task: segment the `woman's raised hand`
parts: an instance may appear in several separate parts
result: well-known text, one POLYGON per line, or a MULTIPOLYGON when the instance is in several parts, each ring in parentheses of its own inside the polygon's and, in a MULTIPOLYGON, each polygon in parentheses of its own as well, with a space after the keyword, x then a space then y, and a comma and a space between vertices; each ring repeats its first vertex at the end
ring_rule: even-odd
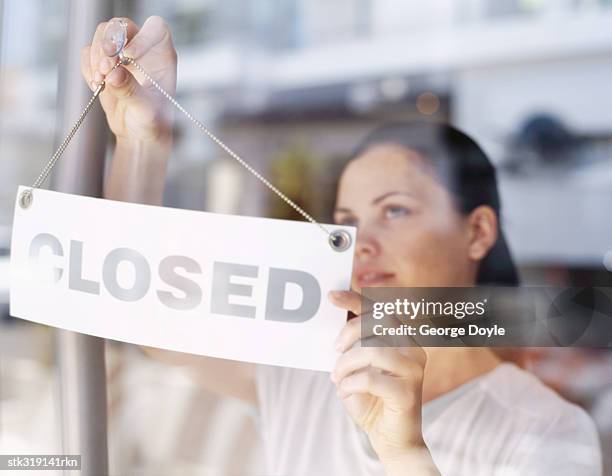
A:
MULTIPOLYGON (((94 91, 105 78, 105 88, 99 97, 110 128, 117 138, 117 142, 134 143, 142 142, 151 143, 164 139, 171 132, 172 107, 154 87, 131 65, 120 66, 113 71, 113 67, 117 62, 117 57, 113 57, 116 48, 105 34, 109 21, 98 24, 91 44, 83 48, 81 54, 81 71, 90 88, 94 91)), ((130 19, 122 18, 127 24, 127 44, 124 50, 125 55, 136 60, 169 94, 174 95, 176 88, 177 57, 169 27, 161 17, 153 16, 148 18, 140 28, 130 19)))
POLYGON ((361 338, 361 320, 368 317, 362 313, 362 296, 354 291, 333 291, 329 296, 332 304, 358 315, 344 325, 337 339, 337 350, 341 352, 331 376, 344 406, 354 422, 368 434, 371 444, 389 474, 404 474, 409 469, 412 474, 438 474, 423 440, 421 424, 423 374, 426 361, 426 354, 421 347, 370 347, 354 346, 361 338))

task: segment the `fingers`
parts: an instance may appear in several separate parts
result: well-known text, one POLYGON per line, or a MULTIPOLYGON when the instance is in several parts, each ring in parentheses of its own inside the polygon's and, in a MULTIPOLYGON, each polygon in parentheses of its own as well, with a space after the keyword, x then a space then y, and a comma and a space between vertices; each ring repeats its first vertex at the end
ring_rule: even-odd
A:
POLYGON ((101 22, 96 28, 92 41, 90 51, 90 70, 92 74, 92 80, 96 81, 96 77, 101 75, 100 74, 96 75, 97 70, 100 59, 103 55, 101 48, 101 43, 105 29, 109 22, 101 22))
MULTIPOLYGON (((173 43, 170 29, 164 19, 158 16, 150 16, 144 23, 142 27, 126 46, 124 51, 127 56, 136 60, 151 74, 158 75, 157 79, 171 95, 176 86, 176 70, 177 56, 173 43)), ((133 65, 129 64, 122 67, 129 71, 131 75, 137 79, 138 83, 146 88, 153 87, 133 65)))
MULTIPOLYGON (((128 33, 128 41, 124 51, 127 56, 137 60, 145 70, 153 74, 159 74, 158 81, 172 94, 176 82, 169 73, 176 70, 176 52, 173 45, 170 29, 166 22, 160 16, 152 16, 147 19, 140 29, 130 20, 126 18, 128 33)), ((152 86, 133 65, 128 64, 111 71, 116 59, 106 57, 100 60, 99 68, 102 74, 109 74, 107 80, 110 87, 108 93, 118 98, 123 99, 136 96, 141 86, 146 90, 152 86)), ((104 50, 111 53, 114 49, 112 45, 106 44, 104 50)))
POLYGON ((362 317, 359 316, 350 320, 344 325, 335 341, 335 347, 337 351, 344 352, 352 347, 357 341, 361 339, 362 317))
POLYGON ((341 330, 335 342, 336 351, 344 352, 355 344, 360 339, 370 347, 420 347, 418 340, 411 334, 403 332, 401 328, 404 323, 393 314, 375 318, 372 311, 374 302, 354 291, 331 291, 328 295, 331 302, 337 306, 355 313, 357 317, 349 320, 341 330))
MULTIPOLYGON (((362 296, 352 291, 336 291, 330 293, 330 300, 339 307, 352 311, 359 315, 346 323, 340 332, 336 340, 336 350, 342 352, 331 375, 332 382, 340 383, 354 374, 358 374, 368 367, 402 379, 421 381, 426 360, 426 355, 423 349, 411 338, 403 339, 409 347, 398 347, 390 345, 381 345, 374 347, 354 346, 358 342, 373 336, 374 322, 371 310, 362 314, 362 296), (363 336, 364 331, 368 334, 363 336)), ((382 339, 381 343, 393 343, 394 339, 382 339)))
POLYGON ((381 397, 387 396, 391 393, 395 391, 395 386, 392 379, 386 378, 379 372, 372 368, 368 368, 354 374, 342 380, 338 387, 338 393, 341 398, 345 398, 350 395, 355 394, 370 394, 381 397))
POLYGON ((376 396, 385 401, 391 401, 396 403, 402 408, 412 408, 417 402, 417 398, 415 394, 409 390, 405 380, 383 374, 373 368, 367 368, 353 374, 343 379, 338 386, 338 395, 343 399, 355 394, 368 394, 376 396))
POLYGON ((332 381, 336 383, 340 382, 354 372, 355 372, 367 367, 372 367, 393 375, 404 378, 411 378, 417 380, 422 378, 423 369, 419 362, 410 358, 406 353, 399 352, 396 348, 392 348, 356 347, 346 352, 339 357, 331 376, 332 381))
MULTIPOLYGON (((98 84, 105 79, 105 76, 110 73, 116 62, 115 58, 110 57, 116 53, 115 48, 110 39, 105 37, 106 30, 110 22, 101 22, 96 28, 89 51, 89 60, 90 82, 93 80, 98 84)), ((125 18, 121 18, 127 25, 127 39, 128 41, 136 36, 138 32, 138 26, 132 20, 125 18)))
MULTIPOLYGON (((116 19, 123 21, 128 26, 126 27, 127 33, 127 38, 126 45, 137 35, 139 31, 139 27, 129 18, 122 17, 116 19)), ((116 47, 109 38, 103 37, 100 46, 104 55, 109 56, 107 57, 115 56, 117 52, 116 47)))
POLYGON ((113 69, 114 63, 112 59, 104 57, 101 61, 100 67, 94 75, 94 82, 98 83, 101 77, 107 86, 102 93, 103 98, 111 97, 115 99, 121 99, 126 100, 135 98, 138 96, 140 85, 134 77, 122 66, 113 69))
POLYGON ((80 60, 80 67, 82 75, 89 87, 93 90, 95 89, 92 84, 93 79, 91 70, 90 59, 91 45, 87 45, 81 49, 80 60))
MULTIPOLYGON (((118 60, 111 56, 116 53, 116 46, 104 35, 110 22, 102 22, 97 26, 91 45, 88 49, 89 53, 89 69, 82 63, 82 71, 93 91, 103 80, 107 86, 103 92, 101 98, 104 103, 118 99, 128 99, 136 97, 140 85, 135 78, 123 67, 114 68, 118 60)), ((127 18, 120 18, 127 24, 127 41, 133 40, 138 36, 139 28, 133 21, 127 18)), ((144 112, 149 117, 152 113, 144 103, 142 107, 148 110, 144 112)), ((84 49, 83 56, 88 51, 84 49)))
POLYGON ((126 55, 132 58, 137 59, 141 58, 148 52, 153 49, 160 53, 165 53, 166 55, 173 56, 174 51, 170 29, 164 19, 158 16, 150 16, 145 22, 142 27, 134 36, 130 38, 124 50, 126 55))
MULTIPOLYGON (((110 57, 116 55, 116 47, 106 36, 106 30, 110 22, 102 22, 97 27, 92 42, 91 70, 95 72, 101 60, 106 57, 110 57)), ((138 26, 133 21, 128 18, 118 18, 126 23, 127 27, 127 43, 136 36, 139 30, 138 26)))
MULTIPOLYGON (((113 69, 117 61, 116 58, 111 58, 116 52, 116 48, 109 39, 105 35, 109 22, 102 22, 97 26, 90 50, 90 70, 93 81, 98 84, 104 80, 110 85, 120 89, 113 91, 107 91, 106 97, 109 93, 119 98, 131 96, 136 89, 137 84, 129 81, 128 74, 120 68, 113 69), (105 77, 110 73, 110 78, 105 77)), ((127 42, 138 34, 139 28, 133 21, 127 18, 120 18, 127 24, 127 42)))
MULTIPOLYGON (((152 16, 147 19, 141 28, 128 18, 120 18, 127 24, 127 42, 124 51, 127 56, 141 61, 144 68, 150 72, 163 71, 172 71, 176 61, 176 52, 173 45, 170 29, 166 22, 160 16, 152 16), (156 53, 148 56, 149 52, 156 53)), ((133 66, 128 65, 112 70, 117 61, 113 56, 116 52, 116 47, 105 35, 109 22, 101 22, 96 28, 89 51, 89 68, 82 64, 82 71, 87 74, 88 84, 92 81, 99 83, 109 74, 109 84, 124 89, 117 92, 119 96, 129 96, 136 89, 136 83, 130 83, 128 76, 121 69, 127 69, 131 75, 137 78, 138 84, 143 85, 146 81, 133 66)))
POLYGON ((110 58, 104 58, 100 62, 107 61, 103 68, 99 68, 96 70, 92 70, 91 65, 92 45, 87 45, 82 48, 80 58, 80 66, 81 72, 86 82, 93 92, 99 85, 107 74, 111 71, 114 64, 110 58))
POLYGON ((357 317, 349 320, 336 340, 336 350, 340 351, 344 351, 352 346, 355 341, 359 339, 361 319, 359 317, 362 313, 362 296, 358 293, 354 291, 332 291, 327 295, 331 302, 338 307, 354 313, 357 317))
POLYGON ((360 294, 354 291, 331 291, 328 296, 332 303, 341 308, 352 312, 357 315, 361 315, 362 311, 362 302, 361 304, 362 297, 360 294))
POLYGON ((343 352, 354 345, 358 340, 373 336, 373 329, 375 322, 372 316, 372 306, 368 299, 354 291, 333 291, 329 293, 329 298, 332 303, 341 308, 352 312, 358 316, 350 319, 342 329, 335 342, 337 351, 343 352), (362 303, 365 298, 367 309, 363 309, 362 303))
POLYGON ((106 83, 109 87, 104 91, 118 99, 125 99, 125 100, 133 98, 137 96, 139 84, 136 80, 126 69, 119 67, 110 73, 106 79, 106 83))
MULTIPOLYGON (((385 346, 390 347, 397 347, 398 343, 396 339, 382 338, 375 336, 374 331, 375 325, 379 322, 374 320, 371 313, 365 313, 348 321, 343 327, 337 337, 335 343, 335 349, 339 352, 344 352, 354 346, 356 342, 370 338, 375 337, 377 341, 377 346, 381 347, 385 346)), ((370 343, 370 347, 375 346, 370 343)))

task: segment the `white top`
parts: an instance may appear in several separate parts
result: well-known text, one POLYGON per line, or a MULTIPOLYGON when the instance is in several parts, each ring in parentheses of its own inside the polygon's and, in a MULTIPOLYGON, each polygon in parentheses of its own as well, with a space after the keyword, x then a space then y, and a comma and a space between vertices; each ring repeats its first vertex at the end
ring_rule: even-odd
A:
MULTIPOLYGON (((510 363, 501 363, 495 369, 428 403, 423 406, 423 431, 424 439, 442 476, 554 476, 602 476, 601 455, 598 437, 592 420, 581 408, 564 400, 535 377, 510 363)), ((371 447, 366 434, 355 425, 346 412, 327 373, 261 365, 257 370, 257 389, 260 406, 260 423, 269 475, 282 476, 296 475, 313 476, 372 476, 385 474, 382 466, 371 447)))

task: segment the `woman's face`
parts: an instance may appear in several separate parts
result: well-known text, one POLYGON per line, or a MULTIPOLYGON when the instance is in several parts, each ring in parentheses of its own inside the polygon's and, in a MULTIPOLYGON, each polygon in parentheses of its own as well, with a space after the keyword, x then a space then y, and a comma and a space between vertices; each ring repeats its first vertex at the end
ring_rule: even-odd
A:
POLYGON ((470 286, 474 284, 478 262, 473 257, 470 248, 473 236, 468 218, 459 213, 449 193, 437 179, 434 170, 418 153, 393 144, 373 146, 348 164, 344 170, 339 185, 334 219, 337 224, 353 225, 358 227, 352 283, 352 288, 360 293, 362 287, 470 286))

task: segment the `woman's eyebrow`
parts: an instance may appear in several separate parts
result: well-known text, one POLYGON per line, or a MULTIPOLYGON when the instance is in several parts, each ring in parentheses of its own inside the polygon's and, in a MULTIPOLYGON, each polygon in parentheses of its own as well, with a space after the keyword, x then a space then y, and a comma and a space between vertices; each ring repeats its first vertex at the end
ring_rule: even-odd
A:
POLYGON ((394 195, 404 195, 409 196, 414 198, 415 196, 414 194, 409 192, 403 191, 392 191, 384 194, 376 198, 371 202, 373 205, 378 203, 388 197, 394 195))
POLYGON ((334 213, 339 212, 352 213, 352 211, 348 208, 339 207, 334 209, 334 213))

